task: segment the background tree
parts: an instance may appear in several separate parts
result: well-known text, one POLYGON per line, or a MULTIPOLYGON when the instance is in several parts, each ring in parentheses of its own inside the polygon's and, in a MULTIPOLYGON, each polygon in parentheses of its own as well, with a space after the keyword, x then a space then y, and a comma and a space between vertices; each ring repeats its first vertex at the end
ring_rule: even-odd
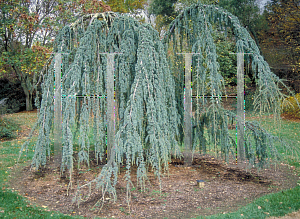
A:
POLYGON ((186 8, 196 3, 209 4, 217 4, 217 0, 170 0, 164 1, 156 0, 152 0, 150 1, 149 10, 149 14, 151 14, 155 15, 155 26, 156 30, 160 33, 160 37, 164 35, 168 25, 174 20, 176 16, 186 8))
POLYGON ((221 34, 216 31, 214 34, 215 43, 216 47, 216 51, 218 55, 217 60, 219 64, 219 71, 220 73, 223 77, 225 81, 225 86, 231 85, 235 86, 237 82, 237 78, 236 73, 237 72, 236 63, 237 63, 236 56, 229 53, 234 53, 235 49, 235 44, 233 38, 229 37, 225 37, 224 34, 221 34))
POLYGON ((298 92, 300 91, 298 86, 300 77, 299 73, 300 67, 300 37, 299 33, 300 21, 300 0, 271 0, 266 6, 264 13, 265 21, 267 25, 267 29, 261 31, 259 37, 261 42, 262 50, 273 71, 279 76, 288 80, 290 85, 296 90, 298 88, 298 92))
POLYGON ((20 82, 26 97, 26 110, 33 110, 32 97, 39 74, 38 73, 44 65, 51 51, 47 45, 51 45, 51 40, 57 30, 59 30, 64 24, 58 20, 59 10, 59 2, 55 1, 24 1, 20 0, 12 1, 4 1, 6 0, 0 2, 1 6, 0 16, 1 20, 0 33, 0 51, 1 55, 0 66, 2 74, 7 72, 15 74, 20 82))
POLYGON ((260 13, 260 10, 258 4, 256 0, 220 0, 218 5, 230 12, 234 15, 238 17, 241 23, 250 33, 255 40, 256 43, 259 47, 259 41, 257 36, 257 32, 263 28, 262 23, 261 23, 263 19, 260 13))
POLYGON ((32 53, 31 46, 33 42, 35 34, 37 30, 37 25, 39 21, 39 15, 31 12, 29 7, 30 3, 26 1, 1 1, 1 11, 0 15, 1 17, 0 36, 1 40, 0 44, 1 60, 2 73, 11 72, 13 71, 21 82, 22 87, 26 96, 26 109, 31 111, 32 107, 32 94, 34 89, 32 82, 32 77, 28 73, 22 72, 21 66, 24 66, 23 63, 29 64, 23 59, 29 57, 32 53))
MULTIPOLYGON (((73 1, 63 0, 56 1, 52 0, 39 1, 21 0, 14 0, 12 1, 0 0, 0 17, 1 21, 0 28, 0 52, 1 56, 0 61, 0 77, 14 76, 20 81, 26 97, 26 110, 33 110, 33 105, 32 96, 37 88, 36 84, 40 75, 39 73, 45 65, 50 54, 54 38, 59 30, 64 26, 75 21, 78 17, 88 13, 93 13, 107 11, 112 9, 99 0, 77 0, 73 1)), ((126 1, 123 5, 123 1, 112 1, 113 6, 116 11, 126 12, 143 7, 144 1, 126 1)))
POLYGON ((155 15, 155 27, 158 31, 162 37, 167 25, 171 23, 171 21, 175 18, 178 13, 175 10, 175 5, 177 1, 178 0, 168 0, 164 1, 156 0, 152 0, 149 6, 149 10, 148 8, 149 14, 155 15))
POLYGON ((127 0, 123 1, 117 0, 106 0, 105 3, 110 6, 111 10, 112 11, 116 12, 125 13, 133 12, 139 9, 143 9, 147 3, 147 1, 145 0, 127 0))

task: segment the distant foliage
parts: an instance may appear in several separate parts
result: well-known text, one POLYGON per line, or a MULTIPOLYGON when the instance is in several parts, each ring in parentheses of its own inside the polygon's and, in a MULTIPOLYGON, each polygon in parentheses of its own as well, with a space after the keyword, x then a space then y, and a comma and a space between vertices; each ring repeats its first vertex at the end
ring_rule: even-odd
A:
POLYGON ((150 5, 150 9, 149 10, 151 14, 166 16, 171 17, 169 16, 174 16, 176 14, 175 9, 175 3, 178 1, 174 0, 167 0, 163 1, 157 0, 153 0, 150 5))
POLYGON ((263 31, 260 32, 261 45, 262 45, 264 55, 265 54, 267 59, 278 75, 281 75, 285 78, 298 83, 300 83, 295 80, 299 80, 300 62, 300 37, 299 33, 300 19, 300 0, 269 0, 266 5, 266 9, 263 14, 266 20, 267 28, 263 31))
POLYGON ((224 34, 220 33, 213 33, 213 34, 215 41, 216 47, 216 51, 218 55, 217 57, 217 61, 219 64, 219 70, 225 81, 225 85, 231 85, 236 86, 237 78, 236 74, 237 70, 236 66, 237 60, 236 55, 232 54, 229 53, 235 53, 235 44, 234 40, 228 37, 225 37, 224 34))
POLYGON ((286 103, 283 106, 283 115, 288 116, 290 118, 296 118, 300 119, 300 93, 299 93, 294 96, 294 97, 292 96, 285 99, 283 103, 286 103))
POLYGON ((20 82, 13 82, 5 78, 1 78, 3 79, 0 79, 0 88, 1 86, 0 93, 0 100, 3 98, 8 98, 5 105, 5 112, 3 113, 15 113, 26 109, 26 104, 25 95, 20 82))
POLYGON ((245 92, 244 101, 245 99, 245 111, 253 111, 254 107, 253 103, 254 101, 254 95, 252 92, 251 94, 252 90, 250 90, 250 92, 245 92))

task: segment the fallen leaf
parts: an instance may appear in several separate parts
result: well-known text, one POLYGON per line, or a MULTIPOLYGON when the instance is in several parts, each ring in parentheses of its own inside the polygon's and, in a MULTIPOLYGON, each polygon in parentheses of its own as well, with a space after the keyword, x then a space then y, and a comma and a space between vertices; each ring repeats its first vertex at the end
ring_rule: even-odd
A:
POLYGON ((47 206, 42 205, 43 208, 47 208, 47 206))

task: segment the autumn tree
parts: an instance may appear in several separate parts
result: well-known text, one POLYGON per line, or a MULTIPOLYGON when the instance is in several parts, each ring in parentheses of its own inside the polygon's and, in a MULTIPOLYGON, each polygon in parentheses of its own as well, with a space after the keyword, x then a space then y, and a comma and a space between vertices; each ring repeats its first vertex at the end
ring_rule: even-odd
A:
POLYGON ((112 11, 116 12, 125 13, 133 12, 139 9, 143 9, 147 2, 146 0, 127 0, 123 1, 117 0, 107 0, 106 3, 106 4, 110 6, 112 11))
POLYGON ((40 2, 26 1, 21 0, 9 1, 0 1, 1 8, 0 13, 1 24, 0 29, 0 49, 1 57, 0 61, 1 75, 6 73, 11 74, 15 74, 20 82, 26 97, 26 110, 33 110, 32 99, 32 95, 37 88, 36 85, 39 76, 39 72, 44 65, 51 51, 47 45, 51 44, 51 40, 55 35, 56 31, 60 29, 63 24, 58 18, 60 14, 59 10, 59 2, 55 1, 44 1, 40 2))
POLYGON ((260 31, 260 36, 263 52, 271 66, 274 71, 281 77, 283 77, 292 81, 299 80, 300 58, 300 37, 299 33, 300 19, 300 0, 272 0, 267 4, 266 9, 264 13, 268 27, 265 31, 260 31))
MULTIPOLYGON (((32 97, 37 88, 37 84, 40 74, 39 72, 43 69, 51 52, 53 41, 59 29, 68 24, 73 22, 79 17, 85 14, 110 11, 111 7, 98 0, 77 0, 73 1, 63 0, 56 1, 52 0, 39 1, 21 0, 12 0, 14 1, 1 0, 0 19, 1 19, 0 30, 0 52, 1 56, 0 61, 0 76, 4 77, 9 76, 14 76, 20 81, 26 97, 26 110, 33 110, 32 97)), ((144 1, 125 1, 124 6, 122 1, 111 1, 114 10, 122 12, 126 12, 143 7, 144 1), (120 5, 117 7, 114 5, 120 5), (121 4, 122 8, 119 7, 121 4)))

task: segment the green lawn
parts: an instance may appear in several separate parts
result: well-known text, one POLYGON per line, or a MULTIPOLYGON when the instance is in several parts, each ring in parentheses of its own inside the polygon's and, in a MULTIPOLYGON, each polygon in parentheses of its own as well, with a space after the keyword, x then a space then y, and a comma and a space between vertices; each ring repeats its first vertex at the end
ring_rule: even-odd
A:
MULTIPOLYGON (((15 219, 24 218, 75 218, 70 216, 62 214, 58 212, 49 211, 46 209, 41 208, 30 204, 27 199, 19 195, 17 191, 12 191, 9 187, 8 183, 10 179, 11 167, 16 165, 19 154, 20 149, 26 138, 19 140, 15 139, 10 141, 0 142, 0 206, 0 218, 17 218, 15 219)), ((25 124, 29 127, 33 126, 37 116, 35 113, 21 113, 17 114, 13 114, 5 115, 5 117, 9 119, 11 118, 21 125, 25 124)), ((28 165, 33 155, 33 143, 29 144, 29 150, 27 154, 25 152, 22 156, 18 165, 19 169, 20 168, 25 165, 28 165)), ((35 142, 37 138, 35 136, 32 141, 35 142)), ((74 217, 77 218, 82 218, 80 217, 74 217)))
MULTIPOLYGON (((81 217, 72 217, 31 205, 27 199, 21 196, 15 191, 9 189, 8 181, 10 180, 11 167, 16 164, 21 146, 26 139, 14 140, 0 143, 0 184, 2 185, 0 188, 0 218, 83 218, 81 217)), ((296 188, 264 196, 232 213, 223 214, 201 217, 197 217, 200 218, 264 218, 268 216, 281 216, 300 209, 300 188, 299 184, 296 188)), ((263 126, 274 134, 280 133, 281 137, 295 146, 299 146, 300 138, 300 123, 283 121, 280 128, 275 128, 272 119, 266 119, 263 122, 263 126)), ((300 173, 300 166, 299 159, 290 151, 283 150, 278 144, 278 149, 285 159, 286 163, 290 165, 296 166, 296 170, 300 173)), ((18 123, 23 124, 28 124, 31 128, 36 117, 35 114, 13 114, 6 117, 17 119, 18 123)), ((18 167, 28 165, 33 155, 33 143, 31 143, 27 154, 23 153, 18 167)), ((34 137, 32 142, 36 142, 36 137, 34 137)))
POLYGON ((292 166, 294 166, 300 170, 300 161, 299 157, 300 153, 300 122, 282 120, 280 124, 278 123, 274 123, 274 119, 269 117, 263 117, 260 119, 260 123, 263 127, 265 129, 272 134, 281 138, 288 144, 287 148, 281 146, 283 145, 276 143, 275 145, 282 158, 284 162, 292 166))
MULTIPOLYGON (((9 187, 8 182, 10 179, 11 166, 15 166, 18 158, 19 151, 24 140, 13 140, 9 141, 0 143, 0 184, 2 185, 0 189, 0 218, 73 218, 69 216, 61 214, 57 212, 48 211, 45 209, 31 205, 27 199, 19 195, 18 192, 8 189, 9 187)), ((28 161, 32 158, 33 154, 32 149, 28 153, 23 155, 18 165, 20 168, 26 164, 28 165, 28 161)), ((31 149, 34 144, 30 144, 29 147, 31 149)), ((36 137, 32 140, 35 141, 36 137)))
POLYGON ((286 214, 300 209, 300 187, 299 184, 296 188, 289 190, 279 192, 260 197, 253 202, 241 208, 237 211, 232 213, 213 215, 212 216, 198 217, 198 219, 206 218, 207 219, 221 219, 230 218, 234 219, 243 218, 247 218, 251 219, 253 218, 258 219, 262 219, 271 216, 283 216, 286 214))

